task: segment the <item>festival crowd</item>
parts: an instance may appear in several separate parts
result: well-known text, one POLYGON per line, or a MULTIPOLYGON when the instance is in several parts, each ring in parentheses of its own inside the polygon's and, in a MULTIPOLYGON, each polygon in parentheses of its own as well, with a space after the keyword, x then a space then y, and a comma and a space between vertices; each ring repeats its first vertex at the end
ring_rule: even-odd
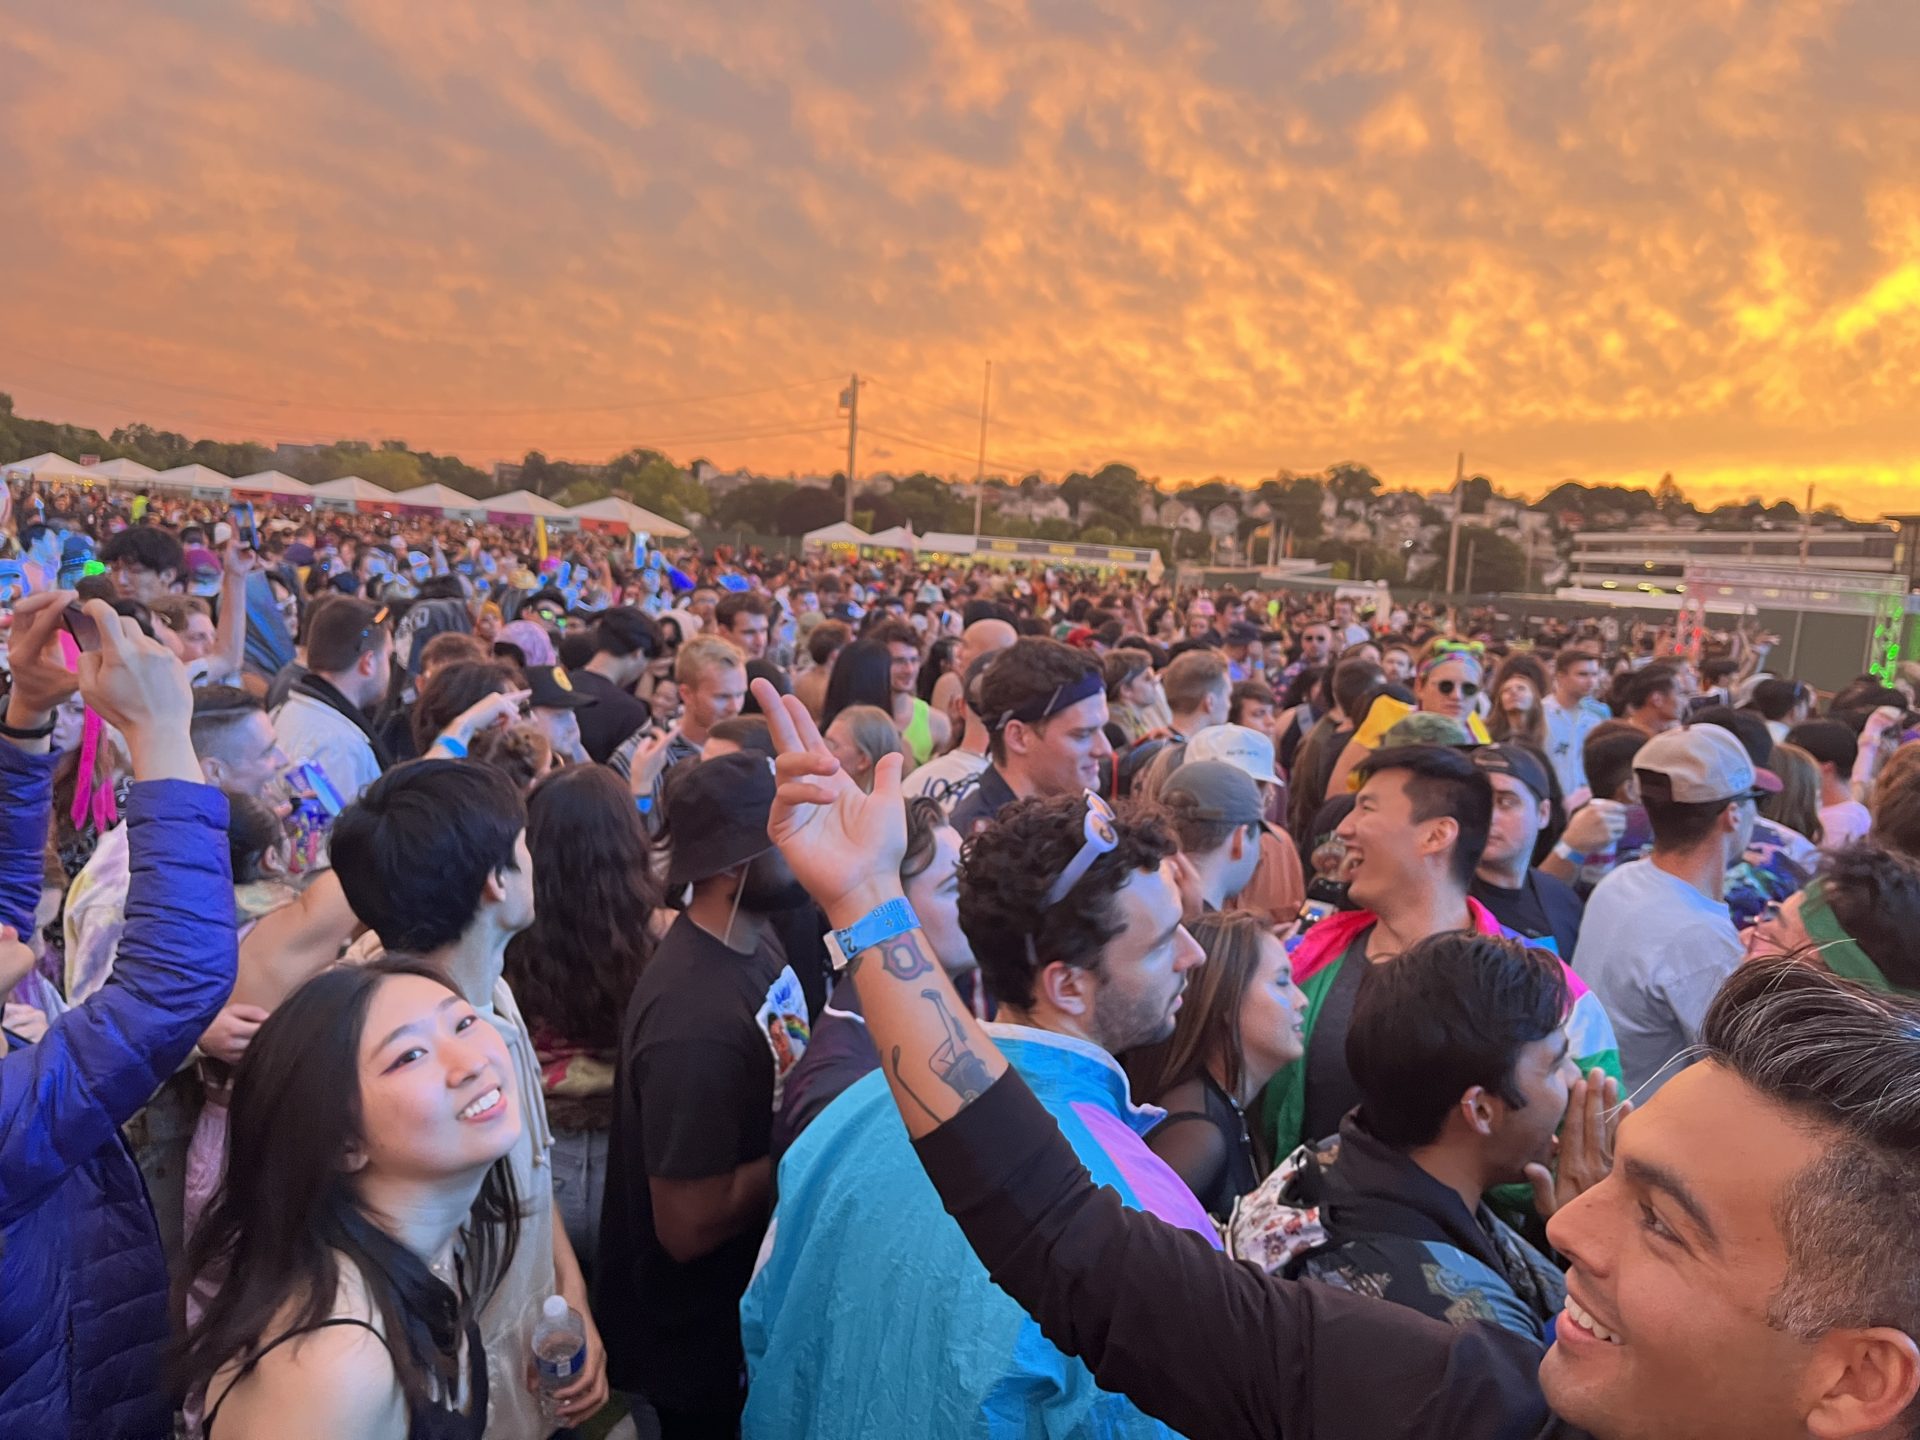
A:
POLYGON ((373 514, 225 506, 46 484, 15 486, 0 582, 6 687, 0 754, 0 1436, 118 1437, 938 1437, 1689 1440, 1920 1435, 1920 706, 1904 666, 1823 692, 1769 670, 1770 636, 1595 619, 1507 634, 1491 617, 1343 595, 1201 587, 1110 573, 824 553, 802 558, 373 514))

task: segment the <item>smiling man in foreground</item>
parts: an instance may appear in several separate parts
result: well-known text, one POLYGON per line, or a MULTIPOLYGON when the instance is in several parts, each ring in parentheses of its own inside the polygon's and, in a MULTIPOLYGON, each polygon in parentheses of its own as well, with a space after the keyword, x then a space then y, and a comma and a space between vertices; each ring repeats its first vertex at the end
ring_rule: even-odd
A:
POLYGON ((1098 1382, 1189 1435, 1365 1440, 1592 1435, 1607 1440, 1733 1440, 1912 1436, 1920 1376, 1920 1008, 1789 959, 1746 965, 1728 982, 1704 1026, 1705 1057, 1621 1126, 1613 1174, 1554 1215, 1549 1235, 1570 1261, 1568 1307, 1544 1362, 1529 1342, 1484 1324, 1453 1328, 1367 1297, 1269 1278, 1095 1187, 1057 1127, 958 1003, 917 929, 891 930, 899 909, 869 928, 870 915, 900 898, 897 869, 904 838, 897 759, 883 761, 870 797, 842 775, 800 706, 779 710, 768 687, 781 781, 769 831, 837 928, 870 937, 851 967, 888 1080, 927 1173, 994 1279, 1034 1316, 1051 1342, 1085 1362, 1098 1382))

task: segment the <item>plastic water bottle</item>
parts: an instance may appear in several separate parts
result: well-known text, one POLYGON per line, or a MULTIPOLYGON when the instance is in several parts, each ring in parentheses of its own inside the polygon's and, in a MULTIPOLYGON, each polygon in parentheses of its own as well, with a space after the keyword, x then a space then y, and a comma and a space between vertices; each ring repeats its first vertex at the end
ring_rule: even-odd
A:
POLYGON ((532 1343, 542 1393, 550 1401, 554 1393, 570 1384, 581 1371, 586 1361, 585 1328, 583 1319, 561 1295, 551 1295, 543 1302, 541 1317, 534 1328, 532 1343))

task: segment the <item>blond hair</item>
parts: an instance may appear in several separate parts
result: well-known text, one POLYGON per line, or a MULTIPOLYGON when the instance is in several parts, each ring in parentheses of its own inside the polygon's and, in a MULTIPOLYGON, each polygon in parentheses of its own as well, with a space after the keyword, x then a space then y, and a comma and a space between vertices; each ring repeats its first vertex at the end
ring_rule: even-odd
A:
POLYGON ((698 634, 683 643, 678 652, 674 667, 674 680, 681 686, 698 683, 712 672, 745 667, 746 658, 743 652, 729 640, 715 634, 698 634))

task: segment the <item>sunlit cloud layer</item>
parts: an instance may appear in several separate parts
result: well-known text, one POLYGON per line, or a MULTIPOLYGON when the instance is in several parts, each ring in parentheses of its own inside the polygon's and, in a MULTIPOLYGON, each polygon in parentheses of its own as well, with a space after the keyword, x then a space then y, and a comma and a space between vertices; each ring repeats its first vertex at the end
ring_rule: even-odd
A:
POLYGON ((1801 497, 1808 480, 1856 513, 1920 506, 1920 13, 1914 0, 1320 0, 732 3, 650 6, 183 0, 168 6, 38 5, 0 30, 0 173, 6 177, 0 379, 23 411, 106 425, 139 419, 228 438, 401 437, 483 462, 529 449, 589 460, 638 442, 777 471, 831 469, 845 458, 835 400, 849 370, 862 371, 863 464, 971 473, 983 360, 995 361, 991 465, 1056 470, 1120 457, 1167 478, 1254 477, 1357 458, 1395 484, 1444 484, 1458 449, 1505 488, 1534 493, 1565 477, 1650 483, 1670 469, 1698 499, 1801 497))

